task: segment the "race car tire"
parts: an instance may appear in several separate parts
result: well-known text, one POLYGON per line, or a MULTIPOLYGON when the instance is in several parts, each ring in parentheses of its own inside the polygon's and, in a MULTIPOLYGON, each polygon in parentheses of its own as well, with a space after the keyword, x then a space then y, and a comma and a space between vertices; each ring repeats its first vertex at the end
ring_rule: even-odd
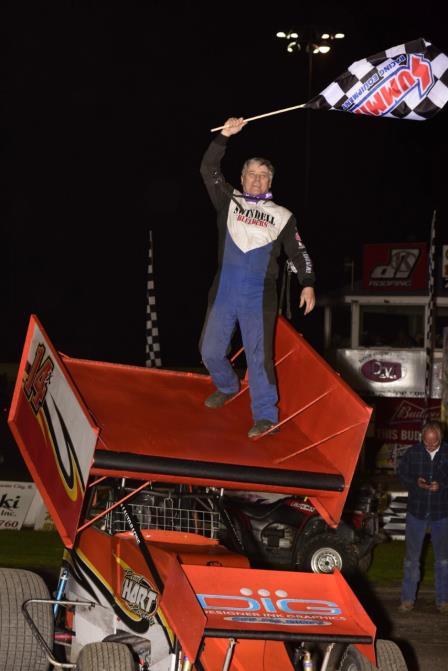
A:
MULTIPOLYGON (((30 571, 10 568, 0 568, 0 670, 5 671, 48 671, 49 665, 46 654, 34 635, 22 612, 22 604, 29 599, 50 599, 49 591, 43 579, 38 575, 30 571)), ((27 610, 49 648, 53 650, 53 638, 54 624, 51 604, 29 604, 27 610)))
POLYGON ((376 646, 377 668, 381 671, 407 671, 407 665, 400 649, 397 644, 389 640, 378 639, 376 642, 376 646))
POLYGON ((77 662, 77 671, 135 671, 137 667, 130 650, 126 645, 120 643, 104 642, 98 642, 85 645, 80 652, 77 662))
POLYGON ((375 667, 371 663, 358 649, 351 645, 349 645, 343 655, 338 671, 374 671, 375 667))
POLYGON ((350 545, 346 545, 333 534, 321 534, 312 538, 297 551, 295 565, 298 570, 317 573, 331 573, 337 568, 345 575, 350 575, 356 572, 357 568, 357 558, 354 552, 350 551, 350 545))

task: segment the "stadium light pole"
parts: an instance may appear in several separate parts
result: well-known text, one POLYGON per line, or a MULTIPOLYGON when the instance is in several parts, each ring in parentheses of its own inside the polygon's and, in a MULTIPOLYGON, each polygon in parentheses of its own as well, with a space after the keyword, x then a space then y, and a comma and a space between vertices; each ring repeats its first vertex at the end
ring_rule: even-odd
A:
MULTIPOLYGON (((313 63, 313 57, 320 55, 325 55, 331 51, 333 41, 344 39, 346 35, 342 32, 330 31, 324 28, 320 28, 316 26, 307 26, 297 29, 292 29, 288 31, 277 31, 276 37, 285 41, 287 52, 292 54, 303 51, 307 54, 308 64, 307 103, 312 95, 313 63)), ((311 141, 311 110, 306 108, 305 131, 305 166, 304 189, 304 210, 305 218, 308 213, 308 208, 310 177, 311 141)))

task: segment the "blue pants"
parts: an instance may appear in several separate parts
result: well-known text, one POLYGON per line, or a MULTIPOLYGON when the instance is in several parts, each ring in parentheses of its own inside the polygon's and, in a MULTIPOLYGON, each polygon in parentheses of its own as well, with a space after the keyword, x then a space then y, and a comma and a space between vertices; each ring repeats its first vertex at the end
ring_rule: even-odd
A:
POLYGON ((416 518, 407 512, 406 523, 406 546, 404 564, 404 571, 401 594, 401 601, 415 602, 417 590, 420 579, 420 561, 423 543, 426 531, 430 530, 435 559, 435 580, 436 604, 448 603, 448 517, 437 521, 423 520, 416 518))
POLYGON ((239 380, 228 359, 227 355, 233 333, 237 323, 239 324, 247 363, 253 420, 267 419, 275 424, 278 420, 278 411, 277 407, 278 395, 272 358, 273 354, 273 337, 277 310, 275 292, 266 293, 263 281, 258 277, 250 278, 237 268, 233 272, 221 275, 217 292, 210 303, 201 338, 200 349, 203 362, 210 374, 216 387, 224 393, 233 393, 239 390, 239 380))

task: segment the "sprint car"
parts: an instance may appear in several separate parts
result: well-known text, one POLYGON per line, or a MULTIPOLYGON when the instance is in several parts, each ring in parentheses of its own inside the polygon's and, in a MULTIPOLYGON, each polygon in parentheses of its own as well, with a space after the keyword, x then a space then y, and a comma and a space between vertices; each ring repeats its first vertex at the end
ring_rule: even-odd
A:
POLYGON ((0 667, 6 671, 46 671, 50 666, 88 671, 300 671, 405 670, 406 664, 396 644, 375 639, 376 628, 338 569, 328 574, 252 568, 246 556, 220 543, 222 526, 230 524, 222 500, 232 490, 271 492, 307 498, 331 528, 338 526, 369 419, 371 410, 281 317, 277 323, 275 357, 280 396, 281 432, 251 440, 245 436, 250 419, 247 379, 239 394, 217 413, 202 405, 212 386, 208 376, 81 360, 62 355, 53 346, 36 316, 31 317, 9 415, 9 424, 26 463, 46 503, 65 546, 57 592, 51 596, 40 577, 31 572, 0 568, 0 667))

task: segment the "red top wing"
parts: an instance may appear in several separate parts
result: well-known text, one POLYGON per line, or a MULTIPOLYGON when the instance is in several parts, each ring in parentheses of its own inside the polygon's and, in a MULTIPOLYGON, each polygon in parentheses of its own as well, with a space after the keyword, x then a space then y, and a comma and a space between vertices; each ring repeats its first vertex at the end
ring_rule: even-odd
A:
MULTIPOLYGON (((218 411, 205 408, 203 401, 213 389, 211 379, 204 375, 150 369, 62 357, 62 362, 48 342, 47 347, 77 401, 92 437, 88 446, 79 440, 71 451, 83 465, 89 461, 96 428, 89 415, 93 417, 100 433, 90 473, 94 474, 252 490, 307 495, 328 523, 335 527, 339 521, 370 417, 371 410, 284 319, 279 318, 276 331, 275 360, 280 399, 281 431, 274 435, 265 435, 256 441, 246 438, 251 422, 248 382, 243 382, 240 394, 218 411)), ((32 436, 26 428, 33 417, 24 390, 27 378, 26 366, 32 365, 28 336, 10 415, 12 428, 38 485, 41 479, 42 492, 54 515, 59 505, 52 495, 55 474, 42 480, 40 470, 51 461, 52 444, 48 441, 33 457, 35 433, 43 429, 34 427, 32 436)), ((73 538, 72 530, 78 515, 78 506, 76 512, 68 510, 63 537, 73 538)), ((67 422, 65 405, 57 416, 67 422)), ((33 318, 29 329, 34 329, 38 321, 33 318)))
POLYGON ((203 401, 214 390, 210 378, 204 375, 149 369, 64 358, 64 362, 101 429, 93 471, 101 475, 117 472, 134 477, 262 491, 272 491, 308 495, 328 524, 335 526, 339 521, 370 417, 371 410, 289 324, 280 317, 277 324, 275 357, 280 399, 281 431, 273 436, 267 435, 254 442, 246 437, 251 423, 249 389, 245 381, 239 395, 217 411, 205 407, 203 401))

